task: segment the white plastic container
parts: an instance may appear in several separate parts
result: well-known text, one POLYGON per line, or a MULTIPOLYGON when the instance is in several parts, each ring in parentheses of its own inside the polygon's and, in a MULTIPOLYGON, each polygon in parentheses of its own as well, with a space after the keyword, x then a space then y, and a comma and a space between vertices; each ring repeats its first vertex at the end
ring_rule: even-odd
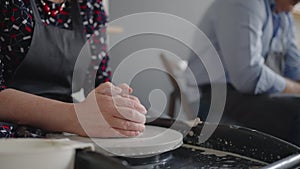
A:
POLYGON ((3 169, 73 169, 74 167, 76 149, 86 149, 94 150, 93 144, 88 143, 84 143, 73 141, 68 140, 70 139, 0 139, 0 168, 3 169))

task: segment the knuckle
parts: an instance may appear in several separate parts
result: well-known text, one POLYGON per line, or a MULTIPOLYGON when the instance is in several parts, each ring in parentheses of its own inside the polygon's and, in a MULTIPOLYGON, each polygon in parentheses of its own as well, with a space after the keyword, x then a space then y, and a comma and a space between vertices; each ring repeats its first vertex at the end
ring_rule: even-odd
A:
POLYGON ((133 108, 137 107, 136 106, 136 103, 130 100, 128 102, 128 107, 133 108))
POLYGON ((133 109, 131 109, 130 112, 129 116, 131 120, 136 122, 143 123, 144 121, 144 117, 146 117, 137 111, 133 109))
POLYGON ((139 97, 133 96, 131 94, 130 99, 132 100, 139 104, 140 104, 140 100, 137 98, 139 97))
POLYGON ((131 126, 130 122, 128 121, 124 121, 123 123, 123 127, 125 130, 129 130, 131 126))
POLYGON ((128 85, 125 83, 121 83, 119 86, 127 87, 128 85))
POLYGON ((109 82, 105 82, 104 84, 103 82, 103 88, 111 88, 112 86, 113 85, 109 82))
POLYGON ((131 95, 131 99, 136 100, 134 101, 139 101, 138 97, 134 96, 131 95))
POLYGON ((112 86, 112 83, 110 82, 106 82, 103 84, 110 86, 112 86))
POLYGON ((133 109, 130 109, 129 112, 129 117, 136 119, 137 118, 136 113, 137 112, 133 109))

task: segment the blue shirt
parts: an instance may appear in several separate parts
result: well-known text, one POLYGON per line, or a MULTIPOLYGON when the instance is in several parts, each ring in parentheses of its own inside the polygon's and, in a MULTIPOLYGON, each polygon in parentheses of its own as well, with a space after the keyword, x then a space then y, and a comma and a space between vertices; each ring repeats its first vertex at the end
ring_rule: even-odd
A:
MULTIPOLYGON (((286 83, 284 78, 272 71, 269 67, 264 64, 268 52, 275 51, 281 51, 285 46, 286 56, 286 62, 285 77, 295 80, 300 80, 300 54, 296 44, 294 22, 291 13, 284 13, 274 14, 270 8, 274 0, 215 0, 208 9, 201 22, 199 27, 208 37, 217 51, 224 67, 227 81, 233 85, 238 90, 245 93, 252 93, 256 94, 265 93, 276 93, 281 92, 285 89, 286 83), (270 49, 270 42, 273 36, 275 24, 278 22, 272 21, 274 17, 280 18, 280 25, 270 49), (284 37, 283 42, 281 37, 284 37)), ((199 85, 210 83, 206 72, 200 60, 193 56, 189 59, 189 65, 194 74, 199 85)), ((216 83, 218 78, 213 78, 216 83)), ((213 65, 204 65, 207 66, 215 66, 213 65)))

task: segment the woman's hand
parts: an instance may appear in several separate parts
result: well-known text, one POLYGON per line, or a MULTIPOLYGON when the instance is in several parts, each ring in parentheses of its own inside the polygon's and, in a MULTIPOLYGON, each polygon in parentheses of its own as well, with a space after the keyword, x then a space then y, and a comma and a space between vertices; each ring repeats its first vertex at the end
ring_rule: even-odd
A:
POLYGON ((140 104, 139 98, 131 95, 133 90, 128 85, 124 84, 118 86, 118 87, 108 82, 100 85, 95 89, 87 96, 86 100, 81 103, 75 104, 75 109, 78 119, 80 123, 74 128, 74 132, 78 134, 83 136, 98 137, 113 137, 136 136, 143 132, 145 128, 144 124, 146 120, 145 116, 146 110, 144 106, 140 104))

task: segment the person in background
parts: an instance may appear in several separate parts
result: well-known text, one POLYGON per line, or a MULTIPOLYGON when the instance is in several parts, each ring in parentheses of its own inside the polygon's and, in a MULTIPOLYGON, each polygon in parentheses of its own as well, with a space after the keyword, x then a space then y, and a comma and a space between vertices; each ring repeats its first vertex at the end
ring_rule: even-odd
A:
POLYGON ((107 18, 102 5, 102 0, 0 0, 0 106, 0 119, 3 123, 0 127, 0 137, 15 137, 16 126, 29 126, 53 132, 67 132, 77 134, 81 136, 104 137, 137 136, 144 130, 145 117, 146 109, 132 93, 133 89, 126 84, 116 86, 109 82, 111 74, 108 64, 105 30, 107 18), (90 54, 85 57, 89 57, 91 65, 88 69, 84 79, 77 79, 96 87, 84 92, 89 93, 84 101, 77 103, 73 103, 72 95, 72 75, 75 68, 75 63, 83 46, 88 39, 90 54), (97 106, 93 106, 92 102, 95 98, 97 106), (91 78, 96 76, 96 80, 91 78))
MULTIPOLYGON (((300 54, 296 43, 294 23, 293 17, 291 12, 293 8, 300 0, 214 0, 201 21, 199 27, 208 37, 217 51, 224 67, 227 84, 227 96, 223 116, 220 123, 241 125, 262 131, 293 143, 300 146, 300 98, 290 97, 290 94, 300 94, 300 54)), ((211 97, 211 85, 219 85, 218 78, 211 78, 215 80, 210 83, 206 72, 201 70, 205 70, 201 61, 194 56, 189 59, 189 65, 196 77, 201 93, 201 103, 199 114, 202 120, 206 120, 211 97)), ((204 66, 215 66, 213 64, 204 66)))

